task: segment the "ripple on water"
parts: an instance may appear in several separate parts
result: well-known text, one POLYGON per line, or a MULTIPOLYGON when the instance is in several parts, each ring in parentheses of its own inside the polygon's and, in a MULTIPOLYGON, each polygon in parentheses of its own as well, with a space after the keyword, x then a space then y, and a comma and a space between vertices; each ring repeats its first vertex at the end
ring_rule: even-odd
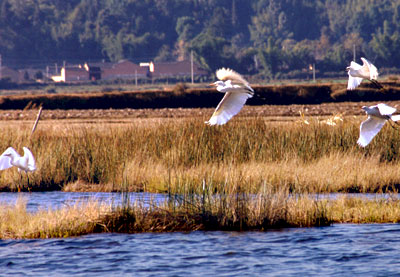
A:
POLYGON ((296 229, 287 229, 278 231, 237 233, 233 232, 204 232, 153 234, 99 234, 67 239, 31 240, 0 240, 0 267, 2 274, 35 276, 42 275, 83 275, 87 276, 131 274, 137 276, 159 275, 170 276, 202 276, 210 274, 235 276, 276 275, 298 276, 298 274, 315 275, 342 275, 359 274, 384 275, 397 273, 399 264, 398 257, 400 246, 400 239, 394 239, 391 235, 400 233, 400 225, 382 224, 384 225, 335 225, 331 227, 296 229), (390 246, 386 245, 390 240, 390 246))

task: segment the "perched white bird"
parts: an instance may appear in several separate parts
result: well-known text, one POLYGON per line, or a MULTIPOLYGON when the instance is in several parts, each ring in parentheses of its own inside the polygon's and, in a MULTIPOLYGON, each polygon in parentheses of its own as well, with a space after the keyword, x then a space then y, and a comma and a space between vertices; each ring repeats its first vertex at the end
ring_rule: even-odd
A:
POLYGON ((254 94, 254 90, 250 86, 248 82, 239 74, 232 70, 223 68, 216 71, 216 75, 219 80, 210 85, 216 86, 216 89, 220 92, 225 93, 223 98, 218 105, 216 109, 210 119, 211 120, 204 122, 210 125, 221 125, 227 122, 240 111, 246 102, 248 98, 251 98, 254 94))
POLYGON ((346 69, 348 72, 349 77, 347 89, 349 90, 353 90, 360 85, 363 79, 366 79, 370 81, 379 88, 383 88, 383 86, 377 82, 378 75, 378 71, 376 67, 370 62, 366 59, 362 57, 361 60, 363 61, 363 65, 362 66, 352 61, 350 64, 346 69))
POLYGON ((365 121, 361 123, 360 130, 360 136, 357 142, 360 146, 364 147, 368 145, 374 137, 382 128, 386 122, 391 120, 394 122, 400 120, 400 115, 391 115, 397 110, 392 107, 382 103, 372 106, 363 106, 362 109, 367 113, 368 117, 365 121))
POLYGON ((9 168, 15 165, 18 169, 18 171, 25 171, 26 173, 30 171, 35 171, 36 167, 35 160, 32 153, 31 152, 27 147, 23 147, 24 153, 22 157, 18 154, 14 148, 10 147, 3 152, 3 153, 0 157, 0 170, 8 169, 9 168))

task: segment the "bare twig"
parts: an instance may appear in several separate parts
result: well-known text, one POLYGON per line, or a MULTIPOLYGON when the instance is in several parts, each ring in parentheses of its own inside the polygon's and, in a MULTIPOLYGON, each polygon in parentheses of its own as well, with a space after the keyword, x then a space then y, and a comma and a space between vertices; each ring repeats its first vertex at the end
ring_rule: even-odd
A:
POLYGON ((37 117, 32 129, 31 133, 31 137, 34 132, 40 119, 40 118, 42 111, 42 106, 41 106, 37 115, 37 117))

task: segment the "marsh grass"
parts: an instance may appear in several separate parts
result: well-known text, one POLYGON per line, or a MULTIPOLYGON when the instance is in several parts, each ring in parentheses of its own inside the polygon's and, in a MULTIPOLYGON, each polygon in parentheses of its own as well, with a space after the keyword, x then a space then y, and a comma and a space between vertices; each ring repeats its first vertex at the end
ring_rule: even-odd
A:
POLYGON ((330 224, 325 207, 307 196, 291 197, 286 189, 275 193, 266 191, 255 194, 244 193, 239 187, 235 194, 212 194, 206 187, 202 195, 187 194, 183 195, 170 195, 168 199, 162 203, 154 201, 136 200, 131 203, 127 201, 120 206, 112 208, 110 205, 106 205, 93 200, 78 203, 55 210, 42 210, 35 213, 26 212, 26 202, 20 198, 15 205, 5 204, 0 204, 0 238, 42 238, 75 236, 99 232, 122 232, 126 233, 147 232, 166 232, 204 230, 218 230, 241 231, 255 230, 264 231, 273 228, 323 226, 330 224))
POLYGON ((370 200, 342 196, 338 199, 334 201, 330 201, 327 205, 327 217, 338 223, 400 223, 400 202, 397 193, 393 197, 370 200))
POLYGON ((309 124, 305 124, 300 121, 286 122, 274 122, 259 118, 238 118, 225 126, 211 127, 196 119, 158 119, 129 124, 107 124, 101 121, 84 124, 72 124, 67 121, 57 122, 41 122, 34 135, 30 137, 30 124, 15 126, 5 126, 0 134, 0 150, 12 146, 21 152, 24 145, 30 147, 36 158, 38 170, 25 176, 12 169, 0 172, 0 187, 4 190, 75 190, 81 184, 92 186, 91 190, 120 191, 141 191, 179 193, 185 192, 200 193, 204 181, 213 192, 229 192, 230 188, 240 186, 245 192, 257 193, 262 186, 274 189, 284 187, 293 192, 333 192, 337 191, 368 192, 384 191, 398 188, 400 183, 399 164, 400 135, 398 130, 386 125, 366 149, 357 147, 360 120, 349 117, 334 126, 330 126, 315 118, 308 118, 309 124))
POLYGON ((390 198, 367 199, 344 196, 337 199, 326 199, 318 200, 315 196, 307 194, 290 194, 286 188, 273 192, 265 187, 257 194, 244 193, 238 186, 236 193, 228 194, 212 194, 205 185, 203 194, 170 195, 164 202, 140 199, 131 202, 128 200, 116 208, 93 199, 63 207, 57 210, 42 210, 32 213, 26 211, 26 202, 21 198, 14 204, 0 204, 0 239, 21 238, 48 238, 77 236, 93 233, 114 232, 121 233, 194 231, 198 230, 209 231, 213 230, 232 231, 264 231, 280 228, 328 226, 333 223, 396 223, 400 221, 400 201, 397 194, 390 198))
POLYGON ((39 238, 62 237, 77 236, 95 232, 99 223, 98 219, 103 215, 110 212, 111 208, 109 205, 102 204, 94 200, 86 202, 78 202, 71 206, 67 206, 58 210, 41 210, 33 214, 26 211, 26 200, 20 198, 14 205, 5 203, 0 204, 1 208, 0 215, 0 235, 2 239, 11 238, 39 238))

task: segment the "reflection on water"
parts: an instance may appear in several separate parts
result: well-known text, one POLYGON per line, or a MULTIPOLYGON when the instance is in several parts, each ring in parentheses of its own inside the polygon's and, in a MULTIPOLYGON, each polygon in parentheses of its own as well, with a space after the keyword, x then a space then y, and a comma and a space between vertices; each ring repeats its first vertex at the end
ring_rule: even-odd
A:
MULTIPOLYGON (((3 203, 14 204, 18 198, 24 198, 27 202, 27 210, 30 212, 34 212, 40 209, 46 209, 50 208, 55 209, 61 208, 67 205, 72 205, 78 201, 85 201, 89 199, 95 199, 113 205, 117 205, 121 204, 127 195, 130 201, 133 202, 137 200, 144 204, 156 201, 161 202, 165 201, 167 198, 167 194, 147 193, 129 193, 125 194, 119 193, 93 192, 68 192, 55 191, 51 192, 35 192, 31 193, 25 192, 18 193, 6 192, 0 192, 0 204, 3 203)), ((334 199, 344 196, 349 197, 361 197, 370 199, 395 197, 398 198, 398 194, 369 194, 333 193, 331 194, 310 194, 309 196, 318 199, 323 199, 327 198, 334 199)))
POLYGON ((34 193, 23 192, 19 193, 5 192, 0 193, 0 203, 15 204, 18 198, 26 199, 28 212, 34 212, 40 209, 45 210, 50 209, 58 209, 66 206, 73 205, 79 201, 84 202, 90 199, 92 200, 96 200, 116 206, 121 204, 128 195, 130 201, 134 201, 138 200, 142 203, 149 203, 153 201, 163 201, 166 199, 166 195, 153 193, 130 193, 126 194, 118 193, 88 192, 66 192, 54 191, 52 192, 32 192, 34 193))
POLYGON ((342 224, 319 228, 287 229, 265 232, 206 232, 146 234, 99 234, 67 239, 31 240, 0 240, 0 275, 55 276, 80 275, 85 276, 127 276, 205 276, 211 274, 218 276, 305 276, 316 275, 320 276, 333 275, 339 276, 360 275, 377 275, 384 276, 398 274, 400 263, 398 258, 400 253, 400 225, 395 224, 357 225, 342 224))

